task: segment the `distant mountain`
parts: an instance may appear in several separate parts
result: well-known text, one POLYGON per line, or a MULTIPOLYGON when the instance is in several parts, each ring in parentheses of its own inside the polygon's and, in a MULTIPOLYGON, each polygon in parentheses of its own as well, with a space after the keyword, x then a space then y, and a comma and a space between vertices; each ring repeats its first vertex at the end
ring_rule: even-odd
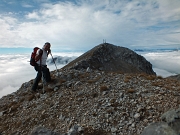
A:
MULTIPOLYGON (((76 58, 78 57, 75 56, 70 57, 64 56, 65 57, 61 56, 56 56, 55 55, 54 60, 57 64, 67 64, 76 58)), ((54 64, 53 59, 51 58, 47 60, 47 64, 49 65, 54 64)))
POLYGON ((161 48, 163 49, 134 49, 135 52, 169 52, 178 51, 178 49, 171 48, 167 49, 161 48))
POLYGON ((139 55, 133 51, 127 48, 113 45, 108 43, 103 43, 105 44, 101 44, 93 48, 77 58, 62 68, 65 69, 69 68, 72 69, 77 69, 77 70, 89 68, 92 69, 104 71, 120 72, 129 73, 145 73, 153 75, 157 74, 153 71, 152 66, 152 64, 146 60, 143 56, 139 55))

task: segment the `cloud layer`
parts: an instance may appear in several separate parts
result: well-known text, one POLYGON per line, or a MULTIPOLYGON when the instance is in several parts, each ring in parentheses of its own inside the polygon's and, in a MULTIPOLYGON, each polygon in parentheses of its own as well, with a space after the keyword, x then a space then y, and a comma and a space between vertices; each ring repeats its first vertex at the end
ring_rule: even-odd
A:
POLYGON ((174 51, 172 52, 164 52, 158 53, 160 52, 152 53, 147 53, 143 55, 148 61, 150 61, 153 66, 153 67, 156 73, 157 72, 159 73, 157 74, 164 76, 162 77, 166 77, 170 75, 168 74, 180 74, 180 69, 179 71, 180 65, 180 51, 174 51), (168 71, 169 73, 166 72, 168 71))
POLYGON ((131 48, 152 48, 179 47, 180 38, 180 0, 175 0, 171 1, 167 0, 150 0, 128 1, 106 0, 102 1, 96 0, 90 1, 92 0, 64 1, 51 1, 47 0, 35 7, 35 1, 31 3, 22 0, 23 11, 19 12, 12 11, 10 12, 0 12, 0 23, 1 29, 0 33, 1 47, 12 47, 22 46, 26 47, 43 45, 42 44, 47 41, 51 42, 54 48, 60 48, 63 50, 87 50, 100 43, 105 39, 107 42, 131 48))
MULTIPOLYGON (((27 82, 36 77, 36 72, 32 66, 30 66, 29 61, 30 57, 29 54, 3 54, 5 55, 0 55, 0 78, 1 82, 0 89, 0 98, 4 95, 10 94, 11 93, 19 89, 23 83, 27 82)), ((56 58, 59 54, 59 56, 63 56, 59 62, 60 64, 57 63, 58 61, 56 61, 56 66, 57 66, 58 69, 62 67, 66 61, 72 60, 76 57, 82 54, 82 53, 77 52, 79 53, 54 53, 54 58, 56 58)), ((52 71, 56 69, 56 68, 54 64, 51 60, 53 58, 49 57, 48 61, 49 65, 48 66, 51 72, 52 71)))
MULTIPOLYGON (((35 78, 36 74, 36 73, 33 67, 29 65, 29 55, 25 54, 24 55, 20 54, 22 55, 0 55, 0 64, 1 62, 0 69, 0 78, 1 82, 0 89, 0 98, 5 95, 9 94, 19 89, 23 83, 30 81, 30 80, 35 78)), ((159 75, 163 77, 166 77, 171 75, 180 74, 180 69, 179 71, 180 63, 180 53, 179 51, 175 51, 173 52, 160 52, 142 53, 138 53, 143 56, 147 59, 147 60, 151 62, 153 66, 153 70, 159 75)), ((70 60, 70 56, 73 60, 76 57, 80 56, 82 53, 55 53, 54 58, 56 58, 56 56, 62 56, 65 58, 59 58, 62 59, 60 63, 64 63, 62 61, 65 61, 70 60)), ((56 70, 55 64, 50 61, 48 63, 52 65, 48 65, 50 71, 56 70)), ((58 64, 56 60, 56 64, 58 69, 65 65, 62 64, 58 64)))

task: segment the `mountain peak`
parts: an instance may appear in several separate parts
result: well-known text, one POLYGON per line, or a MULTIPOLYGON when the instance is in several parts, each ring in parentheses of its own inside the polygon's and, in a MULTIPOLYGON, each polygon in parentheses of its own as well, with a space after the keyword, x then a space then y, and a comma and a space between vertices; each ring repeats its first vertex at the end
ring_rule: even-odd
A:
POLYGON ((108 71, 115 72, 134 73, 145 73, 153 75, 156 75, 152 68, 152 64, 145 59, 144 57, 139 55, 133 51, 127 48, 113 45, 114 44, 104 43, 99 45, 98 45, 93 48, 77 58, 62 68, 63 69, 69 68, 72 69, 76 69, 78 70, 83 69, 90 68, 94 70, 108 71))

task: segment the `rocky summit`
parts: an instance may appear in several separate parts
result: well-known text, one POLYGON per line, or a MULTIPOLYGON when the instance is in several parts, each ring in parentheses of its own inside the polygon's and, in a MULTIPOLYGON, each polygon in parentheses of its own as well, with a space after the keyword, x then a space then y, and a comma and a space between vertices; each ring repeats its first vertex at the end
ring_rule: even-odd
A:
POLYGON ((63 69, 67 68, 80 70, 78 69, 87 69, 87 68, 104 71, 122 72, 125 73, 144 73, 152 75, 153 75, 157 74, 152 70, 152 64, 146 60, 143 56, 139 55, 133 51, 127 48, 113 45, 108 43, 103 43, 93 48, 82 55, 68 64, 64 67, 63 68, 63 69))
POLYGON ((21 87, 15 92, 1 98, 0 101, 0 134, 3 135, 141 135, 148 135, 152 134, 157 135, 178 135, 180 134, 179 128, 180 118, 180 82, 171 78, 162 78, 161 76, 157 76, 153 74, 141 73, 132 73, 96 70, 91 68, 80 68, 79 70, 67 67, 51 72, 52 82, 48 84, 39 83, 38 92, 32 93, 30 89, 33 83, 33 80, 23 83, 21 87))

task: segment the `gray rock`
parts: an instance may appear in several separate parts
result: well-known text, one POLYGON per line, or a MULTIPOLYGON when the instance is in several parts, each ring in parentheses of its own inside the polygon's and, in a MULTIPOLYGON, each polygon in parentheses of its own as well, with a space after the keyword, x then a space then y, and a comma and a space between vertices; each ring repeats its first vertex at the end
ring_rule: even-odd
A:
POLYGON ((63 134, 52 132, 52 131, 41 126, 37 127, 36 126, 30 134, 31 135, 61 135, 63 134))
POLYGON ((138 119, 140 116, 139 112, 138 114, 137 112, 134 116, 135 119, 138 119))
POLYGON ((116 128, 112 127, 111 130, 112 133, 116 132, 118 130, 116 128))
POLYGON ((3 112, 4 111, 0 112, 0 117, 3 116, 3 112))
POLYGON ((162 121, 163 121, 165 122, 154 123, 150 125, 146 128, 145 129, 142 133, 141 135, 153 135, 151 134, 156 135, 179 135, 180 133, 180 108, 176 110, 176 109, 171 110, 164 113, 161 117, 162 121))
POLYGON ((91 72, 91 69, 88 67, 86 70, 86 72, 91 72))
POLYGON ((164 122, 160 122, 151 124, 146 128, 145 128, 141 135, 179 135, 169 126, 168 125, 168 124, 164 122))
POLYGON ((164 113, 161 117, 162 120, 168 123, 168 124, 173 122, 179 119, 180 119, 180 108, 176 110, 176 109, 171 110, 164 113))
POLYGON ((176 109, 171 110, 165 113, 161 116, 162 121, 164 121, 173 129, 179 134, 180 134, 180 108, 176 110, 176 109))
POLYGON ((67 81, 69 82, 66 82, 66 87, 68 88, 72 86, 72 82, 71 81, 67 81))
POLYGON ((60 88, 56 87, 55 86, 54 91, 56 91, 60 88))
POLYGON ((82 127, 78 125, 73 126, 68 132, 68 135, 80 135, 78 134, 83 132, 83 131, 82 127))

